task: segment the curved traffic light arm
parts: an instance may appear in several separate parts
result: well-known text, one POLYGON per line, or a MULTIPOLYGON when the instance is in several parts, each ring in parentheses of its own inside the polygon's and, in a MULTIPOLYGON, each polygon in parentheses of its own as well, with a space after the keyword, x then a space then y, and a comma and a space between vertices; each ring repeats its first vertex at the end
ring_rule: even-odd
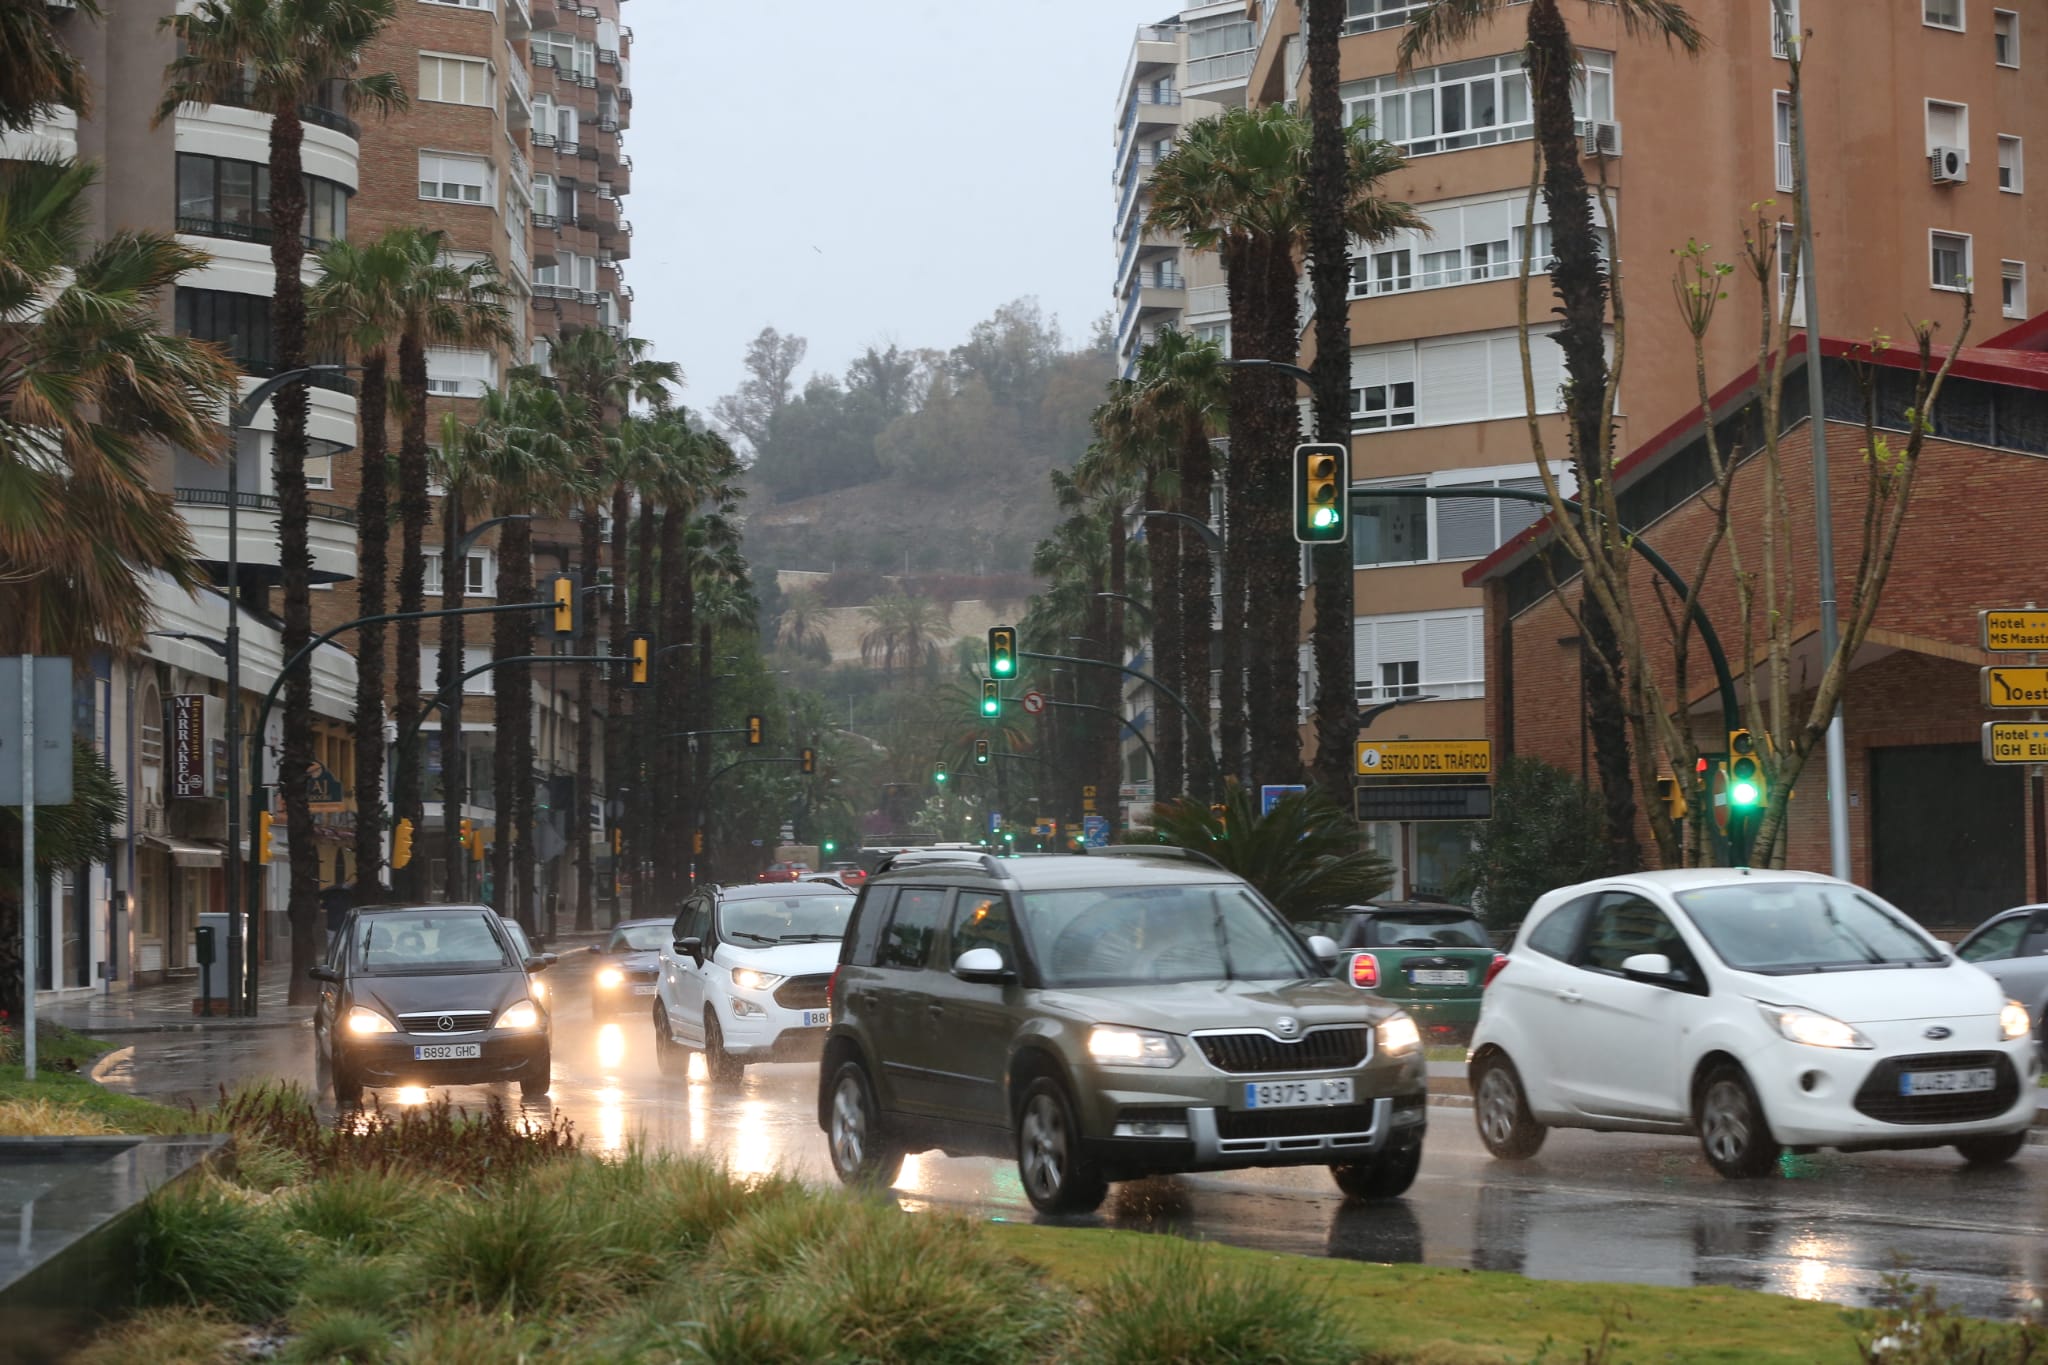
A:
POLYGON ((545 663, 552 664, 620 664, 632 662, 629 656, 598 655, 586 656, 564 655, 527 655, 490 660, 466 671, 454 682, 443 688, 425 704, 412 728, 399 742, 406 743, 423 728, 428 717, 437 709, 446 706, 469 680, 502 666, 517 664, 545 663))
POLYGON ((1223 782, 1220 762, 1217 757, 1207 724, 1180 695, 1143 671, 1106 660, 1018 649, 1019 657, 1055 662, 1112 668, 1152 688, 1177 706, 1200 741, 1199 747, 1210 781, 1209 792, 1221 792, 1223 782))

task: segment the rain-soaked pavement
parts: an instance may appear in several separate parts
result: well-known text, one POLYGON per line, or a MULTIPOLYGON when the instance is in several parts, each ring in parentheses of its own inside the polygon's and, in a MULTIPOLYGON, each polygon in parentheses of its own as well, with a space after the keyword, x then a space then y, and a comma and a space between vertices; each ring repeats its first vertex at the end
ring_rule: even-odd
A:
MULTIPOLYGON (((1555 1132, 1537 1159, 1514 1167, 1491 1160, 1477 1141, 1468 1107, 1433 1106, 1423 1169, 1408 1197, 1387 1206, 1346 1206, 1320 1167, 1194 1176, 1119 1185, 1099 1215, 1077 1223, 1164 1232, 1292 1253, 1506 1271, 1564 1280, 1734 1286, 1857 1305, 1877 1300, 1890 1274, 1903 1269, 1963 1310, 1988 1317, 2038 1313, 2048 1293, 2048 1148, 2033 1145, 2005 1169, 1970 1172, 1948 1150, 1788 1158, 1783 1179, 1734 1185, 1713 1174, 1690 1139, 1555 1132)), ((590 1148, 615 1152, 629 1143, 719 1157, 740 1175, 780 1170, 823 1183, 832 1179, 823 1138, 815 1123, 815 1066, 772 1065, 749 1068, 737 1088, 713 1090, 696 1066, 688 1082, 660 1077, 645 1016, 597 1027, 585 1004, 593 958, 571 954, 544 978, 557 996, 553 1091, 543 1106, 569 1117, 590 1148)), ((270 1075, 314 1082, 311 1033, 296 1030, 133 1035, 134 1053, 105 1077, 111 1086, 156 1098, 208 1103, 222 1086, 270 1075)), ((938 1204, 998 1218, 1034 1218, 1010 1163, 929 1155, 909 1158, 897 1187, 906 1208, 938 1204)), ((490 1087, 452 1087, 456 1103, 482 1106, 490 1087)), ((415 1092, 384 1092, 383 1103, 419 1100, 415 1092)))

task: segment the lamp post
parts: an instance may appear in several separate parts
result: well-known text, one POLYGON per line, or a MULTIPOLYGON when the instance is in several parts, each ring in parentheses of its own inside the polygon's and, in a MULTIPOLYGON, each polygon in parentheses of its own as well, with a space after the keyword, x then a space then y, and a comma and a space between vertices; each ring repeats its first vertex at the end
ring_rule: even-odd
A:
MULTIPOLYGON (((224 649, 227 677, 227 784, 226 833, 231 863, 239 858, 242 835, 240 803, 241 741, 239 592, 239 493, 240 436, 263 405, 280 389, 318 374, 338 374, 357 367, 341 364, 316 364, 291 369, 267 378, 230 410, 227 484, 227 577, 228 620, 224 649)), ((232 870, 226 878, 226 908, 228 919, 228 977, 231 987, 227 1010, 232 1015, 250 1012, 244 997, 245 936, 240 879, 232 870)), ((256 887, 250 884, 250 939, 254 937, 256 887)))
MULTIPOLYGON (((467 802, 469 784, 466 754, 462 736, 464 691, 459 684, 443 705, 441 756, 443 795, 443 839, 445 864, 452 872, 450 880, 459 882, 463 899, 471 893, 469 864, 460 845, 461 806, 467 802)), ((466 565, 469 554, 484 534, 503 524, 534 519, 528 514, 511 514, 489 518, 465 530, 447 546, 443 561, 443 605, 450 585, 466 585, 466 565)), ((459 643, 462 618, 448 618, 443 621, 444 644, 456 646, 448 664, 455 675, 464 675, 464 647, 459 643)), ((461 516, 459 493, 446 501, 457 508, 452 515, 458 524, 461 516)), ((448 679, 438 679, 442 688, 448 686, 448 679)))

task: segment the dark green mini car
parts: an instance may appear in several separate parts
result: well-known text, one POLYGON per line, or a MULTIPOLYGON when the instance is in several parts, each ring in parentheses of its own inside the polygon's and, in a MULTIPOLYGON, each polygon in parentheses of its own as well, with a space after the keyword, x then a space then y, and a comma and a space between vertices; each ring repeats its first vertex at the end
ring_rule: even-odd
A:
POLYGON ((1482 991, 1507 958, 1495 950, 1488 932, 1472 911, 1456 905, 1408 902, 1347 907, 1329 918, 1343 955, 1342 968, 1354 985, 1400 1006, 1415 1018, 1429 1041, 1448 1042, 1467 1039, 1479 1017, 1482 991))

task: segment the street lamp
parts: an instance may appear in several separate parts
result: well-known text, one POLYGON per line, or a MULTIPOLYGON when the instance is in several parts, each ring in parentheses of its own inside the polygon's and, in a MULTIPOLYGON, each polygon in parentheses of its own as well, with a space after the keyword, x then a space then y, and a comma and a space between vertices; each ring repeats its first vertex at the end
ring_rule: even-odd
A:
POLYGON ((1358 713, 1358 721, 1360 732, 1367 728, 1382 714, 1392 709, 1411 703, 1435 701, 1441 699, 1437 694, 1418 694, 1394 699, 1369 708, 1360 709, 1358 713))
MULTIPOLYGON (((450 698, 443 703, 442 756, 444 798, 454 798, 459 785, 464 796, 469 795, 466 749, 463 739, 463 689, 458 681, 450 698), (459 770, 462 776, 459 783, 449 775, 459 770)), ((466 583, 466 565, 470 552, 485 533, 503 524, 534 519, 528 514, 511 514, 489 518, 467 529, 454 543, 443 561, 444 582, 466 583), (454 574, 464 575, 458 579, 447 578, 454 574)), ((469 866, 457 844, 462 816, 458 803, 444 802, 444 837, 448 862, 455 870, 465 897, 469 893, 469 866)), ((460 675, 464 667, 463 652, 458 648, 452 661, 452 670, 460 675)), ((459 619, 442 625, 460 631, 461 623, 459 619)), ((356 882, 360 889, 363 869, 357 868, 356 882)), ((440 686, 446 687, 449 680, 441 680, 440 686)), ((450 504, 459 503, 459 498, 449 500, 450 504)), ((459 505, 453 515, 460 517, 459 505)))
POLYGON ((1216 361, 1221 367, 1251 370, 1279 372, 1289 374, 1305 384, 1313 385, 1314 379, 1311 371, 1303 367, 1287 362, 1259 358, 1227 359, 1216 361))

